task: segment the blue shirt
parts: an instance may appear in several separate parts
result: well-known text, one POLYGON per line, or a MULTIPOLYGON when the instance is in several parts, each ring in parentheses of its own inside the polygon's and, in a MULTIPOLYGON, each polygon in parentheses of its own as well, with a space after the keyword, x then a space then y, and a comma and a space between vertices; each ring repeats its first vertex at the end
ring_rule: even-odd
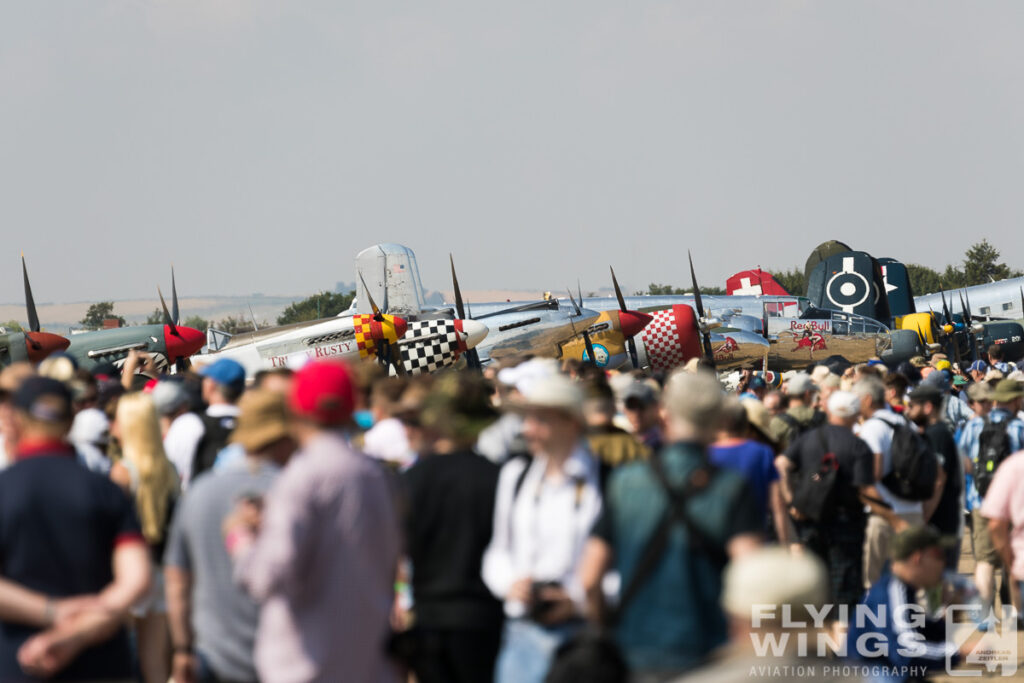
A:
POLYGON ((709 447, 708 454, 710 462, 717 466, 737 471, 746 479, 756 500, 757 510, 766 514, 770 487, 773 482, 778 480, 778 472, 774 465, 775 452, 768 445, 752 440, 745 440, 739 443, 728 445, 714 445, 709 447))
MULTIPOLYGON (((852 613, 847 640, 847 658, 897 668, 914 667, 918 670, 939 671, 944 670, 948 655, 955 664, 958 660, 956 647, 945 640, 945 620, 931 618, 914 605, 915 589, 890 573, 885 573, 871 588, 857 609, 866 609, 870 617, 858 619, 852 613), (881 621, 884 614, 884 622, 876 626, 876 620, 881 621), (862 642, 859 652, 858 639, 862 642)), ((902 681, 909 677, 896 677, 885 680, 902 681)))
MULTIPOLYGON (((961 455, 970 458, 971 462, 976 464, 978 460, 979 439, 985 423, 985 418, 975 417, 967 423, 960 435, 957 445, 961 455)), ((1017 418, 1008 411, 1000 408, 994 408, 988 413, 988 418, 993 424, 998 424, 1008 420, 1007 429, 1011 449, 1011 453, 1021 450, 1024 445, 1024 422, 1017 418)), ((978 492, 973 477, 965 477, 966 489, 966 506, 968 510, 975 510, 981 507, 981 497, 978 492)))
MULTIPOLYGON (((677 523, 672 529, 665 555, 620 616, 616 636, 631 667, 639 671, 672 671, 693 667, 727 639, 726 619, 720 605, 721 569, 710 556, 694 547, 685 528, 677 523)), ((647 462, 636 462, 619 467, 610 476, 606 489, 605 506, 593 534, 613 547, 615 565, 625 587, 637 568, 638 561, 668 507, 668 497, 647 462)), ((743 476, 733 470, 717 469, 707 486, 688 499, 688 514, 709 541, 723 549, 731 538, 741 533, 757 533, 764 528, 764 513, 756 507, 743 476)), ((678 442, 665 448, 660 454, 669 483, 681 489, 705 458, 698 445, 678 442)))

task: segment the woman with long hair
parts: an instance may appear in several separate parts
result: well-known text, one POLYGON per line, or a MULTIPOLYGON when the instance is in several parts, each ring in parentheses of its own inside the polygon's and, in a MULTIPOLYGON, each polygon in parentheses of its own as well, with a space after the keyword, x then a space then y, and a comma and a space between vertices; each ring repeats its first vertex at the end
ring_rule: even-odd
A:
POLYGON ((111 478, 134 497, 144 537, 150 548, 154 567, 154 578, 151 592, 133 609, 140 666, 145 683, 166 683, 170 675, 170 639, 163 591, 162 556, 174 503, 180 491, 180 484, 174 468, 165 454, 156 409, 148 394, 137 392, 123 395, 119 400, 110 434, 119 441, 122 457, 111 469, 111 478))

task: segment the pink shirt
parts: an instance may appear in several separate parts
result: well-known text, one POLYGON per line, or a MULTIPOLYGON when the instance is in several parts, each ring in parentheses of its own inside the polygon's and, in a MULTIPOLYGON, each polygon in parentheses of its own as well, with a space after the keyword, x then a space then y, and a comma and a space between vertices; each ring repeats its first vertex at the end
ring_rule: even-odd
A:
POLYGON ((1011 545, 1014 555, 1013 576, 1018 580, 1024 580, 1024 450, 1013 455, 1000 464, 984 498, 980 512, 982 516, 989 519, 1008 520, 1011 524, 1011 545))
POLYGON ((261 680, 271 683, 298 683, 356 681, 383 683, 399 680, 384 653, 400 546, 400 528, 390 480, 381 465, 352 449, 339 434, 321 433, 290 460, 266 497, 261 532, 250 552, 237 559, 236 577, 261 606, 254 657, 261 680))

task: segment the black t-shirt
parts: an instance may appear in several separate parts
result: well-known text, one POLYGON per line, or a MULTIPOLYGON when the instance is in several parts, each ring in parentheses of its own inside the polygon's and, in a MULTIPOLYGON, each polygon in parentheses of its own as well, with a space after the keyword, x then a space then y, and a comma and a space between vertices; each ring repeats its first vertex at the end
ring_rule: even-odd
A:
POLYGON ((936 453, 941 457, 946 479, 938 505, 929 522, 945 535, 956 534, 959 528, 960 518, 960 494, 963 487, 959 468, 957 447, 946 423, 941 421, 926 428, 925 434, 936 453))
MULTIPOLYGON (((90 471, 78 462, 72 449, 58 444, 49 444, 30 453, 23 453, 15 463, 0 473, 0 575, 27 588, 55 597, 98 593, 113 580, 112 557, 115 547, 121 542, 143 542, 139 525, 131 499, 108 478, 90 471)), ((83 652, 52 680, 93 680, 132 677, 131 655, 126 631, 122 628, 109 640, 83 652)), ((16 660, 18 648, 39 629, 8 622, 0 622, 0 681, 34 680, 24 675, 16 660)))
POLYGON ((481 578, 482 557, 491 539, 499 467, 472 451, 424 457, 402 475, 407 492, 407 517, 406 521, 407 549, 412 565, 412 582, 417 624, 428 628, 451 629, 472 628, 476 629, 501 628, 502 604, 493 597, 481 578))
POLYGON ((858 498, 858 488, 874 484, 874 466, 873 455, 867 444, 849 429, 834 425, 828 424, 805 433, 792 442, 784 455, 794 463, 796 472, 818 470, 825 452, 822 446, 821 432, 823 429, 828 449, 836 456, 838 468, 834 492, 836 509, 855 517, 864 515, 864 505, 858 498))

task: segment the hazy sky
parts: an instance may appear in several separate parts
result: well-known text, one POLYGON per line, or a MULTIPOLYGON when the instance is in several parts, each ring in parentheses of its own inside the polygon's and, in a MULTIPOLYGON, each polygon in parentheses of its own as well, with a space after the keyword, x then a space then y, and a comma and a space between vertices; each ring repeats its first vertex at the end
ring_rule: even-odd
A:
POLYGON ((585 289, 606 285, 609 262, 630 290, 653 282, 687 284, 686 248, 693 249, 701 282, 716 286, 740 268, 802 265, 810 249, 827 238, 842 239, 858 249, 938 267, 959 259, 971 243, 987 236, 1013 266, 1022 267, 1024 192, 1024 4, 1017 2, 663 1, 378 2, 217 0, 45 2, 8 0, 0 24, 0 223, 6 247, 0 300, 21 300, 18 252, 24 248, 40 302, 150 296, 174 261, 184 294, 304 293, 354 279, 354 253, 378 241, 402 242, 416 250, 425 286, 448 288, 447 254, 454 251, 463 288, 556 288, 581 278, 585 289))

